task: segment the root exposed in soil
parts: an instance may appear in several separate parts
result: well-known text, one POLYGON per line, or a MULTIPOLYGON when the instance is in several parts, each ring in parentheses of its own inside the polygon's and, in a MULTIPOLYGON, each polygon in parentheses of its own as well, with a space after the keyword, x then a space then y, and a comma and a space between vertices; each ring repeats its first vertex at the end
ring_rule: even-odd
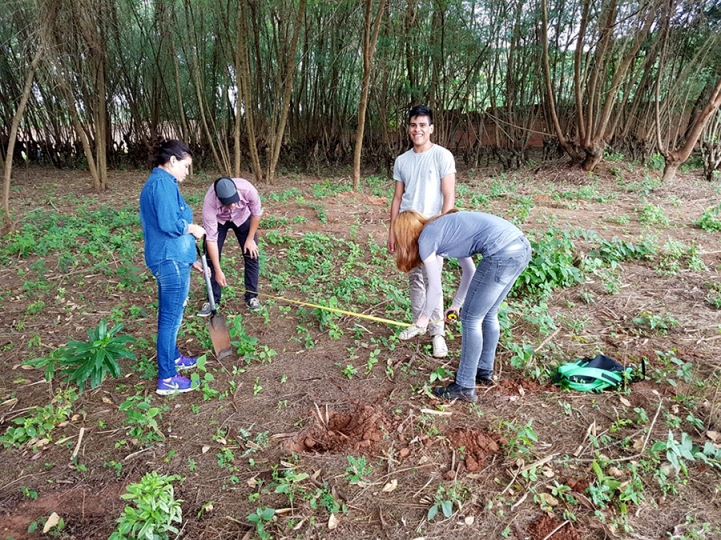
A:
POLYGON ((355 451, 367 450, 383 439, 384 432, 390 427, 390 422, 382 410, 366 404, 357 404, 353 411, 346 413, 333 410, 319 408, 313 411, 314 423, 285 444, 287 450, 293 452, 303 452, 336 453, 351 449, 355 451))

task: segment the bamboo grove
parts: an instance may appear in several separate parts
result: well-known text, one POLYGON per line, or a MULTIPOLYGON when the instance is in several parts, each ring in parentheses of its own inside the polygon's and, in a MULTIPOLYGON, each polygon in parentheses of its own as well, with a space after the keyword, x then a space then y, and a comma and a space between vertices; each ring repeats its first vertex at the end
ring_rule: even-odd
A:
POLYGON ((403 127, 408 106, 423 102, 437 110, 435 138, 471 167, 495 159, 508 168, 527 160, 529 148, 542 145, 548 155, 567 155, 586 170, 592 170, 608 151, 643 160, 660 151, 672 173, 698 142, 711 144, 721 133, 716 115, 721 98, 721 1, 715 0, 361 0, 0 0, 0 156, 9 180, 9 167, 25 160, 60 167, 87 167, 98 190, 107 186, 107 169, 147 166, 148 145, 159 137, 178 137, 190 143, 200 164, 231 174, 246 166, 258 179, 271 182, 278 166, 300 169, 356 164, 371 167, 385 171, 407 143, 403 127))

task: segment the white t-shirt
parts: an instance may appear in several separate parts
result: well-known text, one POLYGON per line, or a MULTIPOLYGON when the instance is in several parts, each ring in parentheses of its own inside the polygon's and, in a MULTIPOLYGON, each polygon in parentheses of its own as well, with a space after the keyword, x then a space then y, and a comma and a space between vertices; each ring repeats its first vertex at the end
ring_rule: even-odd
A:
POLYGON ((403 182, 405 186, 400 208, 400 212, 408 210, 415 210, 427 217, 432 217, 441 213, 443 204, 443 195, 441 189, 441 179, 448 175, 456 172, 455 163, 453 156, 450 151, 438 145, 434 144, 428 151, 417 153, 411 149, 402 154, 395 160, 393 177, 396 181, 403 182))

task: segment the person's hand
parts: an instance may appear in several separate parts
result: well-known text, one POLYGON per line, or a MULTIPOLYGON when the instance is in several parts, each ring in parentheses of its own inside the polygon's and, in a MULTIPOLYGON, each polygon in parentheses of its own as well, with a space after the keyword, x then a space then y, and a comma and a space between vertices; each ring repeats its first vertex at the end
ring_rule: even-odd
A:
POLYGON ((192 223, 188 225, 188 232, 193 235, 196 239, 200 239, 205 235, 205 231, 203 227, 192 223))
POLYGON ((226 277, 224 273, 221 269, 216 269, 215 274, 215 279, 218 284, 222 287, 227 287, 227 281, 226 277))
POLYGON ((258 258, 258 254, 259 254, 257 245, 253 238, 248 238, 245 243, 244 249, 244 253, 248 254, 252 259, 258 258))
POLYGON ((392 234, 389 234, 389 236, 387 246, 389 253, 395 253, 395 240, 392 234))
POLYGON ((459 308, 452 306, 451 307, 447 309, 444 313, 444 317, 446 322, 449 322, 454 321, 452 322, 458 321, 459 317, 459 308))
POLYGON ((192 268, 201 273, 203 273, 203 268, 201 262, 196 260, 192 265, 192 268))

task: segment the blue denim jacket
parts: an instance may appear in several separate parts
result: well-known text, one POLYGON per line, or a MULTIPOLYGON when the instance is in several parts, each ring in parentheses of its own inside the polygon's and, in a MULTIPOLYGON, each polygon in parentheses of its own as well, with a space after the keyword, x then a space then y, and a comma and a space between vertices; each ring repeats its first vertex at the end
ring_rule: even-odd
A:
POLYGON ((151 269, 163 261, 170 260, 191 264, 196 260, 195 241, 194 237, 188 233, 188 226, 193 220, 193 213, 179 191, 177 179, 165 170, 155 167, 143 187, 140 196, 140 216, 143 232, 145 247, 145 263, 151 269))

